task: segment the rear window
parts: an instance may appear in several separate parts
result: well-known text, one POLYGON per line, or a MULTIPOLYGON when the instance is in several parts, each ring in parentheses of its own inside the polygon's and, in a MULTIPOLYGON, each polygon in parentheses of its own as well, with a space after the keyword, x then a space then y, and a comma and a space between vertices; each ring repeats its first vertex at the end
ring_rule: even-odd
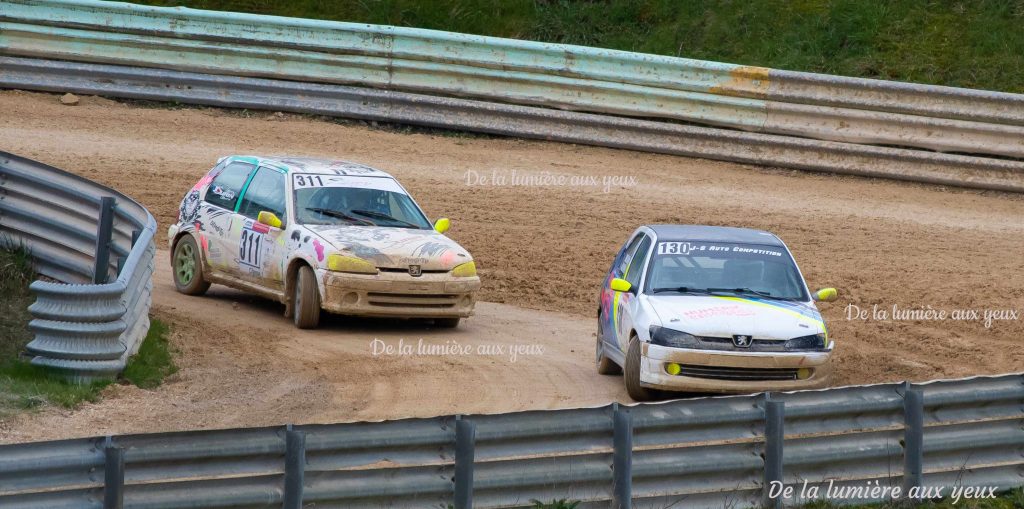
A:
POLYGON ((213 180, 206 191, 205 201, 213 205, 232 211, 234 210, 243 186, 248 179, 255 166, 244 163, 233 163, 225 167, 213 180))

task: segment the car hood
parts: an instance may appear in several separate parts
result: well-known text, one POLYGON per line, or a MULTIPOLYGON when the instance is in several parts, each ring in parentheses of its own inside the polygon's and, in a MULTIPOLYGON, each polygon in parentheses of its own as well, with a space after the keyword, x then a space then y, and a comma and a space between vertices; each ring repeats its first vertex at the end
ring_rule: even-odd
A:
POLYGON ((718 337, 731 337, 735 335, 749 335, 756 339, 786 339, 825 332, 825 327, 820 314, 812 303, 773 300, 769 299, 726 296, 648 295, 646 301, 660 319, 662 326, 699 336, 718 337))
POLYGON ((307 225, 308 229, 320 237, 338 252, 344 255, 355 256, 371 262, 380 268, 408 269, 409 265, 420 265, 422 270, 427 271, 450 270, 456 266, 472 260, 470 254, 457 243, 434 230, 426 230, 363 226, 307 225))

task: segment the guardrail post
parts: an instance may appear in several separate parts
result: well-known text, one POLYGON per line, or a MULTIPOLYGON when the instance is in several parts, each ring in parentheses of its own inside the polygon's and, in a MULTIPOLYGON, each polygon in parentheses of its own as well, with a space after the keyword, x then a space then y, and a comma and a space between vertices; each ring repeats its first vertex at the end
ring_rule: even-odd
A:
POLYGON ((763 485, 763 506, 778 509, 782 507, 783 497, 779 496, 773 498, 769 496, 773 482, 783 482, 783 453, 784 431, 784 401, 771 401, 769 392, 766 396, 765 405, 765 455, 764 459, 765 465, 763 485))
POLYGON ((921 390, 913 389, 908 382, 904 394, 904 416, 905 420, 904 437, 904 469, 903 492, 908 498, 911 489, 916 487, 920 490, 923 480, 923 428, 924 406, 923 394, 921 390))
POLYGON ((97 233, 97 241, 95 253, 95 262, 93 282, 96 284, 104 284, 107 282, 109 273, 109 261, 113 228, 115 200, 113 197, 101 197, 100 212, 97 233))
POLYGON ((631 413, 622 409, 617 403, 613 403, 613 443, 614 447, 613 458, 613 509, 631 509, 631 502, 632 474, 631 476, 633 430, 631 413))
POLYGON ((473 475, 475 451, 475 434, 476 428, 475 423, 458 415, 455 422, 456 441, 455 448, 455 454, 454 503, 454 509, 472 509, 473 475))
POLYGON ((286 442, 283 509, 301 509, 302 505, 304 485, 304 472, 306 460, 305 453, 305 442, 306 436, 304 432, 293 430, 290 423, 286 430, 286 442))
POLYGON ((103 509, 123 509, 124 472, 124 457, 122 448, 113 446, 111 438, 108 436, 104 448, 105 461, 104 476, 104 496, 103 509))

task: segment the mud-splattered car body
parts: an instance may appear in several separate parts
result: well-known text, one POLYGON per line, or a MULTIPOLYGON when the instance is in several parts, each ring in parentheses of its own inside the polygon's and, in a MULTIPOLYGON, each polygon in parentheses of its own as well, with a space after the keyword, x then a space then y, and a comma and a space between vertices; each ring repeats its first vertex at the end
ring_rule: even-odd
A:
POLYGON ((454 327, 459 318, 471 316, 480 284, 471 255, 457 243, 443 235, 449 220, 441 218, 433 226, 402 186, 388 173, 355 163, 307 158, 230 156, 222 159, 187 193, 180 206, 178 222, 168 229, 172 260, 179 290, 189 261, 179 248, 182 239, 191 236, 199 253, 196 273, 206 282, 227 285, 278 300, 286 305, 286 314, 293 314, 300 297, 296 295, 300 269, 307 266, 316 277, 316 294, 312 294, 323 310, 349 315, 445 319, 454 327))
POLYGON ((768 232, 738 228, 691 225, 654 225, 639 227, 620 250, 603 284, 598 311, 597 357, 598 371, 605 375, 623 371, 628 392, 635 399, 648 399, 651 389, 700 392, 735 393, 814 388, 828 384, 831 372, 829 361, 834 346, 814 302, 834 300, 837 292, 831 288, 810 292, 786 245, 776 236, 768 232))

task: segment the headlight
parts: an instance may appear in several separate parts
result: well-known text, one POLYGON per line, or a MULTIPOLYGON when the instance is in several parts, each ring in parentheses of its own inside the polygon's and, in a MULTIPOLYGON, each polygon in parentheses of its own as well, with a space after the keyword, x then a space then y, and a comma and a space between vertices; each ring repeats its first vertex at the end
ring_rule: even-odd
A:
POLYGON ((452 276, 457 277, 472 277, 477 275, 475 264, 475 262, 471 261, 459 265, 452 269, 452 276))
POLYGON ((328 258, 328 269, 332 271, 363 274, 377 274, 378 270, 373 264, 365 260, 359 258, 337 254, 331 254, 328 258))
POLYGON ((811 350, 824 350, 826 346, 826 338, 825 334, 817 334, 794 338, 786 341, 784 346, 786 350, 798 350, 802 351, 811 350))
POLYGON ((684 332, 657 326, 652 326, 650 330, 652 342, 652 344, 669 347, 682 348, 699 348, 699 340, 694 336, 684 332))

